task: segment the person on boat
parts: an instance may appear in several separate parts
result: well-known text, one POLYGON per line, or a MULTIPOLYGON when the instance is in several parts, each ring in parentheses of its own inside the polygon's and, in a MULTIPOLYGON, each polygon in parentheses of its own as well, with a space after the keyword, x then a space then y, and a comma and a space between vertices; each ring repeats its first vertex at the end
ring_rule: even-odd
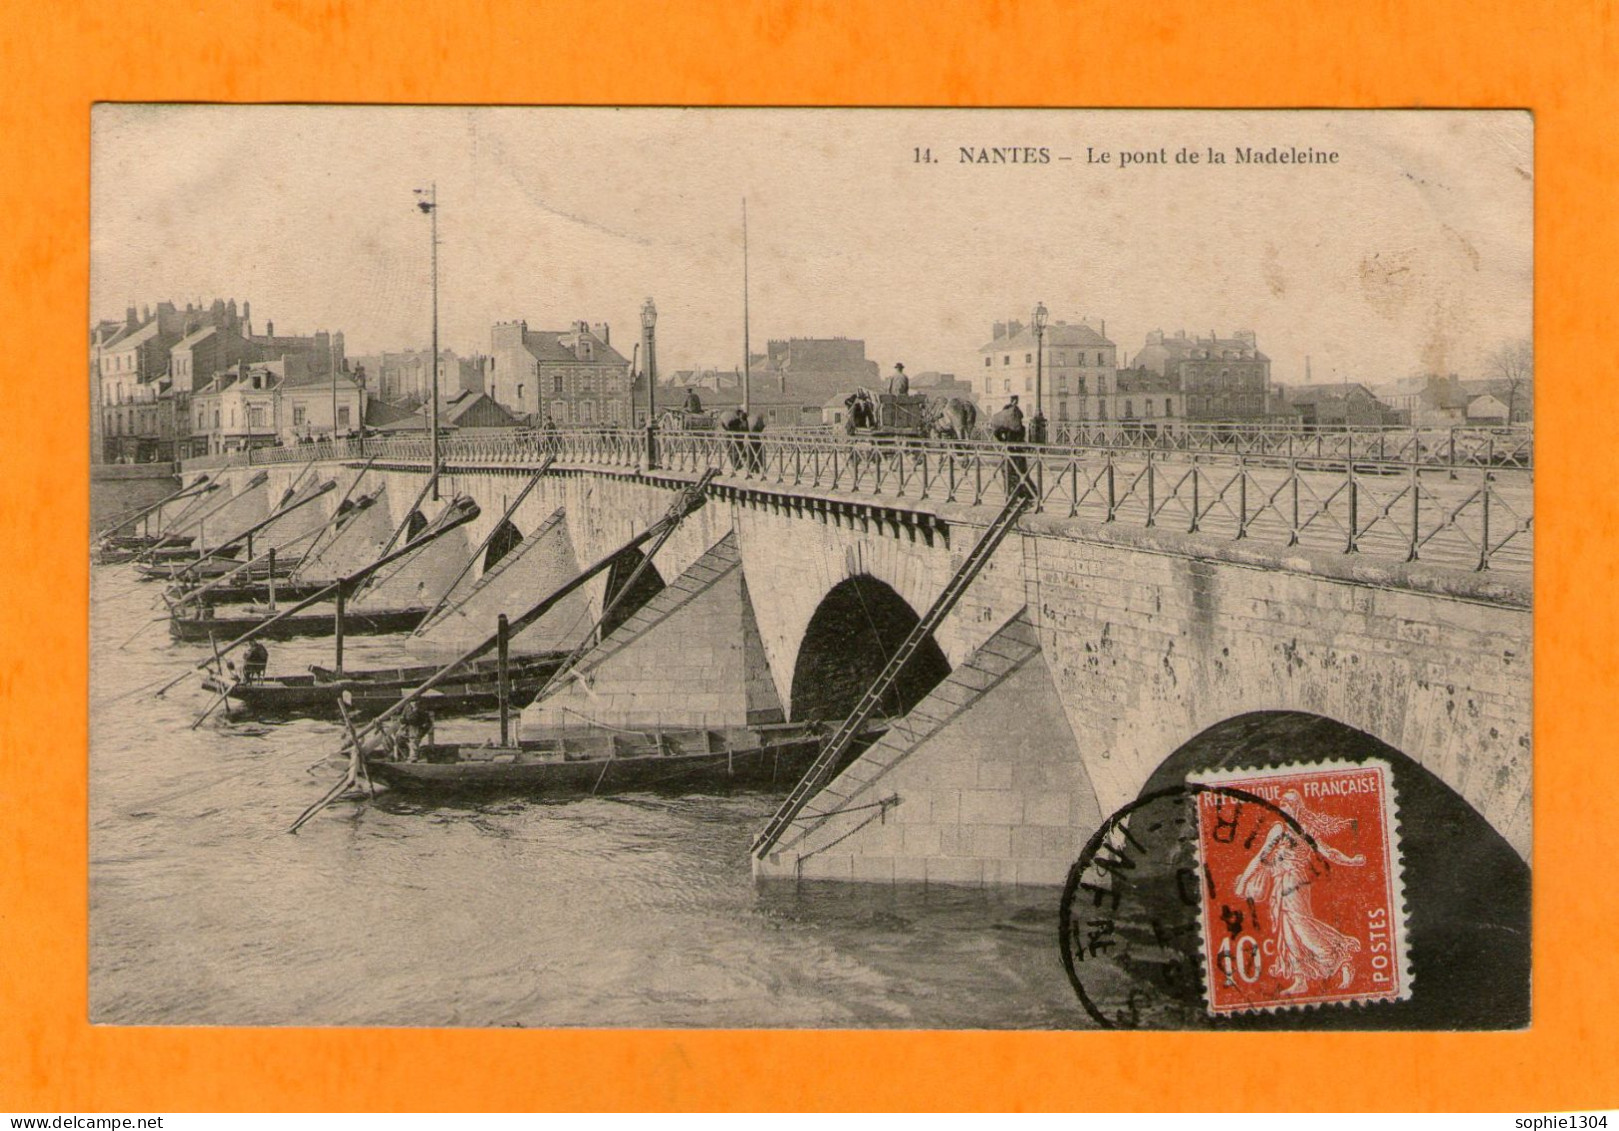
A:
POLYGON ((695 387, 688 387, 683 408, 687 414, 701 414, 703 410, 701 399, 695 387))
POLYGON ((423 747, 432 743, 434 722, 431 714, 419 699, 413 699, 405 708, 401 715, 401 726, 406 748, 406 761, 412 762, 421 761, 423 747))
POLYGON ((264 676, 267 669, 269 655, 267 647, 259 640, 255 639, 248 644, 244 652, 243 661, 243 671, 244 681, 251 684, 260 681, 264 676))
POLYGON ((909 396, 909 379, 905 373, 903 364, 895 362, 894 371, 890 376, 887 383, 887 393, 892 396, 909 396))

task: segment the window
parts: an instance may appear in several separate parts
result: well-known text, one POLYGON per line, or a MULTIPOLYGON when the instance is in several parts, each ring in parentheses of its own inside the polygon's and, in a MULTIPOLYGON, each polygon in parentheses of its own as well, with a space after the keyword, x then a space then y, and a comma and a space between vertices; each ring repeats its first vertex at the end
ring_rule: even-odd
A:
POLYGON ((216 430, 220 429, 221 425, 221 413, 220 409, 216 407, 213 413, 213 428, 216 430))
POLYGON ((1124 418, 1133 418, 1134 414, 1133 401, 1130 399, 1126 399, 1124 406, 1124 418))
POLYGON ((985 366, 988 367, 992 365, 992 357, 986 354, 984 361, 985 366))
POLYGON ((1154 403, 1151 398, 1144 399, 1144 415, 1149 418, 1155 416, 1155 410, 1154 403))
POLYGON ((1033 391, 1033 378, 1029 376, 1026 376, 1024 382, 1024 392, 1028 393, 1033 391))
POLYGON ((346 428, 350 427, 350 406, 343 405, 338 407, 337 414, 337 428, 346 428))
POLYGON ((1167 417, 1172 417, 1174 416, 1172 401, 1170 398, 1165 398, 1165 404, 1164 415, 1167 417))
POLYGON ((560 374, 555 374, 553 380, 553 395, 562 395, 564 391, 564 377, 560 374))
POLYGON ((266 422, 265 406, 254 405, 247 408, 248 423, 250 428, 261 428, 265 426, 266 422))
POLYGON ((293 409, 293 427, 300 428, 306 424, 306 410, 304 406, 300 405, 295 405, 293 409))
POLYGON ((1066 422, 1068 419, 1068 402, 1066 398, 1059 398, 1058 403, 1058 410, 1057 414, 1058 420, 1066 422))
POLYGON ((1097 415, 1099 420, 1104 420, 1108 419, 1108 415, 1106 403, 1104 399, 1098 398, 1098 413, 1097 415))
POLYGON ((582 401, 579 406, 581 423, 592 423, 594 420, 594 403, 589 401, 582 401))
POLYGON ((1029 364, 1033 362, 1033 353, 1026 353, 1025 358, 1025 364, 1029 364))
POLYGON ((1011 355, 1007 354, 1003 356, 1003 365, 1010 365, 1010 356, 1011 355))
POLYGON ((1003 379, 1003 393, 1010 393, 1011 384, 1010 379, 1003 379))

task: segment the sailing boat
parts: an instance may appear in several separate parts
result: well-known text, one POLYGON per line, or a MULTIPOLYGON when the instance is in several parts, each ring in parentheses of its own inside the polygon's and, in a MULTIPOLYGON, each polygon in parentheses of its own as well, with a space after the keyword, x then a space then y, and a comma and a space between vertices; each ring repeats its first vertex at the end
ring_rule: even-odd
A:
POLYGON ((392 553, 369 564, 364 570, 324 586, 336 599, 336 613, 303 613, 304 601, 282 612, 256 605, 205 605, 189 613, 177 609, 170 619, 170 634, 179 640, 202 641, 220 637, 236 637, 256 629, 269 639, 336 634, 378 634, 413 630, 430 612, 430 602, 421 600, 420 593, 442 570, 442 558, 430 552, 434 544, 479 516, 478 504, 464 495, 449 502, 436 518, 426 523, 407 544, 408 554, 392 553), (372 581, 385 564, 397 567, 389 578, 419 579, 416 595, 400 585, 366 591, 363 602, 349 606, 350 595, 372 581))
MULTIPOLYGON (((376 779, 401 788, 514 791, 556 799, 637 790, 791 786, 817 758, 827 728, 818 720, 787 722, 772 679, 741 566, 735 535, 729 533, 676 579, 599 642, 577 648, 523 715, 519 738, 478 743, 413 743, 401 732, 371 742, 366 767, 376 779), (689 669, 700 673, 698 686, 648 690, 648 674, 689 669)), ((885 726, 880 720, 869 727, 868 740, 878 738, 885 726)))

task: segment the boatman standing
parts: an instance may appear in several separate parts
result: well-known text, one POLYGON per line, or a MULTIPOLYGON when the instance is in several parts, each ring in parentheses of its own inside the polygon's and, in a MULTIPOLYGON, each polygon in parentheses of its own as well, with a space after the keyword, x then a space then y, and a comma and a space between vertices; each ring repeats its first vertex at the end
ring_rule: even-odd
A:
POLYGON ((909 396, 909 380, 905 373, 903 364, 896 362, 893 373, 888 380, 887 387, 887 393, 892 396, 909 396))
POLYGON ((432 716, 419 699, 413 699, 405 708, 401 715, 401 723, 406 749, 406 761, 414 762, 422 760, 422 748, 432 742, 434 725, 432 716))
POLYGON ((245 650, 243 658, 243 674, 245 683, 255 683, 262 679, 267 669, 269 655, 266 646, 260 641, 256 639, 249 643, 245 650))

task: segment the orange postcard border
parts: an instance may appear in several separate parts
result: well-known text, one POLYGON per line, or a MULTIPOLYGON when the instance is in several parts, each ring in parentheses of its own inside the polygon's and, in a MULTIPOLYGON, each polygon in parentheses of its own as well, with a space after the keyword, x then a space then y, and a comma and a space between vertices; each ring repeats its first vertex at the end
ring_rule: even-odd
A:
POLYGON ((1221 11, 1177 0, 894 2, 633 3, 628 0, 389 4, 320 0, 194 5, 84 0, 46 6, 5 0, 3 129, 10 159, 1 181, 0 291, 8 314, 0 510, 0 1108, 16 1111, 695 1109, 1571 1109, 1619 1105, 1613 1019, 1619 1010, 1619 888, 1604 873, 1619 857, 1619 827, 1601 803, 1619 792, 1619 758, 1594 715, 1615 677, 1615 498, 1600 493, 1619 459, 1595 434, 1614 385, 1619 234, 1612 210, 1619 158, 1613 7, 1518 0, 1436 0, 1425 5, 1247 2, 1221 11), (342 1030, 90 1027, 87 1018, 86 624, 88 163, 90 107, 95 100, 820 105, 1527 107, 1536 112, 1536 321, 1541 508, 1537 573, 1534 1027, 1498 1034, 1261 1034, 342 1030))

